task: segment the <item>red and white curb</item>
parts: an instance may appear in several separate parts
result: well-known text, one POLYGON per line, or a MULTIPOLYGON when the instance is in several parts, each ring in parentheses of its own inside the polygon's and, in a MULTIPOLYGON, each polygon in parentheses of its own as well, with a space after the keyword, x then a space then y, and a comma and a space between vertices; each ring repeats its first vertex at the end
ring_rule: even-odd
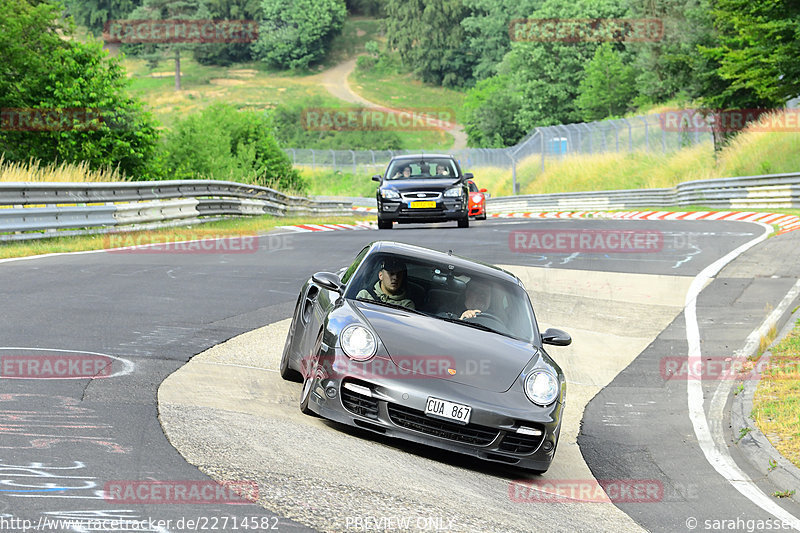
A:
MULTIPOLYGON (((685 212, 661 211, 621 211, 617 212, 601 211, 546 211, 544 212, 516 212, 500 214, 489 214, 490 218, 529 218, 552 219, 585 219, 589 218, 623 220, 720 220, 754 222, 759 222, 779 226, 779 234, 800 230, 800 216, 765 212, 725 211, 707 211, 685 212)), ((335 230, 373 230, 378 228, 375 220, 363 220, 350 224, 304 224, 292 226, 282 226, 280 228, 298 232, 337 231, 335 230)), ((376 212, 375 208, 358 207, 353 210, 376 212)))
POLYGON ((339 230, 368 230, 377 229, 377 221, 357 221, 353 224, 303 224, 291 226, 280 226, 281 229, 286 229, 291 231, 300 232, 338 231, 339 230))
POLYGON ((714 211, 681 212, 665 211, 629 211, 619 212, 597 211, 549 211, 545 212, 519 212, 500 214, 490 214, 489 217, 498 218, 543 218, 548 219, 559 218, 592 218, 634 220, 720 220, 755 222, 777 225, 780 229, 779 234, 800 229, 800 217, 793 215, 762 212, 714 211))

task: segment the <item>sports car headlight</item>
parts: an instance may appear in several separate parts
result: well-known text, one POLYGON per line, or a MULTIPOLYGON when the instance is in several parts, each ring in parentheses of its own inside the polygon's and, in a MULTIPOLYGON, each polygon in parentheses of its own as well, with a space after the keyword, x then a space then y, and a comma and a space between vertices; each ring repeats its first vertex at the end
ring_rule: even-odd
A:
POLYGON ((455 187, 448 189, 444 192, 444 197, 458 197, 462 196, 463 192, 463 188, 459 186, 460 187, 455 187))
POLYGON ((371 358, 376 353, 377 343, 374 335, 370 330, 363 326, 357 324, 346 327, 340 335, 341 345, 343 350, 348 357, 357 361, 365 361, 371 358))
POLYGON ((559 383, 557 377, 547 370, 541 369, 535 369, 525 378, 525 393, 532 402, 538 405, 545 406, 555 401, 559 394, 559 383))
POLYGON ((382 188, 381 193, 382 198, 387 199, 400 199, 400 194, 396 191, 392 189, 383 189, 382 188))

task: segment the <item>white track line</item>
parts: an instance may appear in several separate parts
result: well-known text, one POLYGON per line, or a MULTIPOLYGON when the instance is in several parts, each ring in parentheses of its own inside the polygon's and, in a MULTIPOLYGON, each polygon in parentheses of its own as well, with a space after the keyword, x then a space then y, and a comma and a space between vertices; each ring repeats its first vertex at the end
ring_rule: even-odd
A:
MULTIPOLYGON (((722 442, 718 447, 713 438, 704 408, 703 381, 691 376, 687 383, 687 397, 689 414, 698 443, 710 465, 744 496, 764 510, 785 523, 792 525, 793 529, 800 531, 800 520, 782 508, 759 488, 755 484, 735 463, 722 442)), ((744 252, 765 239, 773 230, 765 224, 760 224, 764 229, 762 235, 744 244, 708 266, 695 277, 686 295, 685 306, 686 335, 688 343, 688 368, 701 368, 701 354, 700 336, 696 308, 697 298, 706 283, 726 265, 744 252)))

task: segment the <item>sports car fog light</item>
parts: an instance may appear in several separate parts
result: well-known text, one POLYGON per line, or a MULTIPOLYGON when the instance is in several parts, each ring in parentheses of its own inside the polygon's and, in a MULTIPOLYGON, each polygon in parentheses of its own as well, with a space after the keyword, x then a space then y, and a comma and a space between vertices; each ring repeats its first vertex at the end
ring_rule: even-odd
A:
POLYGON ((550 404, 558 397, 559 391, 559 386, 558 379, 553 374, 546 370, 542 369, 536 369, 531 372, 525 380, 525 392, 530 401, 538 405, 545 406, 550 404))
POLYGON ((357 324, 346 327, 342 332, 340 337, 342 348, 346 355, 352 359, 358 361, 365 361, 373 357, 376 351, 377 343, 374 335, 370 330, 363 326, 357 324))
POLYGON ((331 386, 326 388, 325 393, 328 399, 333 399, 337 396, 337 391, 335 387, 331 386))
POLYGON ((542 446, 543 451, 548 452, 552 450, 553 448, 553 443, 549 441, 545 441, 542 446))

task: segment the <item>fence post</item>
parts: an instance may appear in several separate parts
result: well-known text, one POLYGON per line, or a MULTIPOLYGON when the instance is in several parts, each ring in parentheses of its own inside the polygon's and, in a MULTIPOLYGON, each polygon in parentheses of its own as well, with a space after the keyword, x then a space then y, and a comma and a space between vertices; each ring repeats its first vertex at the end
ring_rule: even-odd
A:
POLYGON ((639 116, 638 118, 642 119, 643 122, 645 127, 645 142, 647 151, 649 151, 649 130, 647 121, 645 117, 643 116, 639 116))
POLYGON ((541 159, 541 171, 544 172, 545 164, 545 147, 544 134, 543 134, 541 129, 537 129, 537 133, 540 134, 541 159))
POLYGON ((622 121, 626 124, 628 128, 629 140, 629 152, 633 152, 632 134, 632 130, 630 122, 626 119, 625 118, 621 118, 622 121))
POLYGON ((582 123, 582 125, 586 127, 589 131, 588 136, 588 142, 589 154, 592 154, 593 152, 592 137, 591 139, 592 130, 588 123, 582 123))
POLYGON ((352 155, 353 167, 353 173, 355 176, 356 172, 356 155, 354 150, 349 150, 352 155))
POLYGON ((311 149, 312 155, 312 171, 315 171, 315 150, 313 149, 311 149))
POLYGON ((619 152, 619 140, 618 129, 616 125, 613 120, 609 122, 614 129, 615 137, 615 146, 616 152, 619 152))
POLYGON ((332 155, 332 162, 334 173, 336 170, 336 155, 334 150, 332 148, 330 151, 332 155))

